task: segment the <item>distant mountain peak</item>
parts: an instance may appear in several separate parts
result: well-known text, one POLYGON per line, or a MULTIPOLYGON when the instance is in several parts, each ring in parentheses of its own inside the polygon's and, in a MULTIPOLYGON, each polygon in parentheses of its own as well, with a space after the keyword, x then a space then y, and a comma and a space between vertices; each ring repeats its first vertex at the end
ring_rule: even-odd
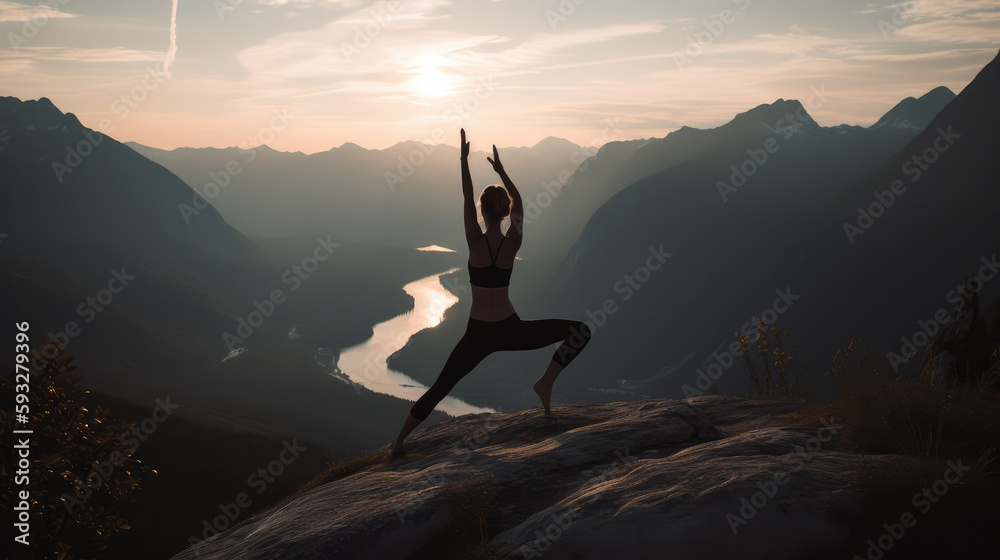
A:
POLYGON ((924 129, 943 108, 957 96, 948 87, 940 86, 931 90, 919 98, 909 97, 905 98, 885 114, 874 124, 869 128, 876 129, 886 127, 891 127, 905 129, 924 129))
POLYGON ((23 101, 16 97, 0 97, 0 125, 14 130, 25 129, 53 129, 61 126, 74 128, 82 126, 76 116, 71 113, 63 113, 46 97, 42 97, 37 100, 27 100, 23 101))
POLYGON ((351 142, 345 142, 336 149, 343 150, 350 150, 354 151, 359 150, 368 151, 368 150, 355 143, 351 142))
POLYGON ((261 153, 277 153, 278 151, 265 144, 261 144, 247 149, 239 147, 231 147, 230 149, 234 148, 243 151, 249 151, 261 153))
POLYGON ((737 114, 727 126, 749 127, 758 128, 763 126, 772 131, 783 132, 802 133, 820 131, 821 127, 815 122, 801 103, 797 100, 792 99, 786 100, 780 98, 769 104, 762 104, 745 112, 737 114))
POLYGON ((403 140, 385 149, 388 150, 413 149, 421 149, 420 147, 422 146, 430 148, 434 148, 435 147, 422 141, 410 140, 403 140))
POLYGON ((548 136, 535 144, 531 149, 548 148, 575 147, 580 147, 567 139, 553 136, 548 136))
POLYGON ((938 86, 931 90, 920 98, 920 100, 927 100, 936 97, 941 97, 949 101, 955 98, 956 94, 946 86, 938 86))

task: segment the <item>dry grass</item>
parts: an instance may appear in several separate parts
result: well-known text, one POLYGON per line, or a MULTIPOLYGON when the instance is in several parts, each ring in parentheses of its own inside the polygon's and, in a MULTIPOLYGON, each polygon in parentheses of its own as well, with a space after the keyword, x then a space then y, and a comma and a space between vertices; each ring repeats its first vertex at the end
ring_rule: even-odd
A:
POLYGON ((933 458, 938 457, 976 459, 989 456, 1000 442, 1000 393, 985 386, 949 386, 922 381, 875 381, 845 389, 839 397, 826 404, 802 409, 798 416, 805 422, 831 415, 846 426, 840 434, 840 443, 853 452, 871 454, 889 454, 933 458))
MULTIPOLYGON (((836 438, 837 449, 869 456, 853 474, 853 488, 863 496, 858 517, 847 520, 851 530, 846 558, 865 557, 870 545, 887 531, 887 524, 899 523, 902 514, 913 514, 916 521, 882 558, 900 558, 996 557, 983 552, 998 552, 1000 541, 983 529, 989 520, 995 519, 995 508, 1000 498, 1000 472, 996 460, 1000 443, 1000 396, 990 373, 998 369, 995 362, 979 379, 976 385, 933 383, 925 379, 908 381, 888 378, 870 369, 867 382, 839 383, 840 395, 826 404, 801 408, 795 415, 799 422, 815 425, 823 417, 832 416, 844 426, 836 438), (946 478, 952 478, 945 494, 929 500, 921 494, 946 478), (954 474, 945 475, 955 463, 972 468, 956 481, 954 474)), ((838 372, 841 381, 861 379, 862 374, 850 367, 838 372)), ((852 365, 862 366, 863 359, 852 365)))
POLYGON ((453 485, 449 489, 457 504, 459 518, 466 520, 468 524, 474 526, 478 533, 480 543, 484 544, 489 541, 487 526, 488 518, 496 505, 496 490, 491 473, 476 477, 465 479, 453 485))

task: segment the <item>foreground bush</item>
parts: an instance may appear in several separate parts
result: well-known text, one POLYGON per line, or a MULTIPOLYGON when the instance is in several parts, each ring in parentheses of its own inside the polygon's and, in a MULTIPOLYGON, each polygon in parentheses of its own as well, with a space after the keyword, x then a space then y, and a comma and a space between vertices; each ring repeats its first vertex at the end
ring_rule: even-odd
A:
POLYGON ((133 458, 133 448, 123 436, 134 426, 116 419, 103 407, 87 408, 88 391, 79 386, 81 379, 70 355, 50 341, 47 351, 53 352, 41 371, 30 371, 30 412, 27 424, 16 423, 13 407, 15 377, 13 373, 0 377, 0 393, 12 396, 4 399, 4 408, 0 410, 0 447, 14 450, 15 437, 26 437, 12 432, 17 425, 32 429, 30 455, 30 481, 27 486, 15 485, 13 473, 7 471, 11 463, 4 461, 0 492, 0 508, 8 518, 13 518, 12 508, 20 491, 28 489, 30 498, 30 547, 34 558, 69 560, 98 558, 116 533, 129 529, 129 524, 120 514, 120 507, 134 500, 144 474, 156 472, 133 458))

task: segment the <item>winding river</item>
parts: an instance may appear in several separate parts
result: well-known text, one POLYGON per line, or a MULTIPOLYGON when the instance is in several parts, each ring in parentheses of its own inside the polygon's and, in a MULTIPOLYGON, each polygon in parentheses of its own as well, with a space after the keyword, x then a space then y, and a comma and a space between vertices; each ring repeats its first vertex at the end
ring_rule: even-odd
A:
MULTIPOLYGON (((364 343, 342 350, 336 365, 342 374, 352 382, 374 391, 413 401, 417 400, 426 390, 426 386, 400 372, 390 369, 387 365, 386 359, 404 346, 412 335, 425 328, 435 327, 442 321, 444 312, 458 301, 457 297, 443 287, 439 277, 459 269, 454 268, 443 272, 425 277, 405 285, 402 289, 414 298, 414 307, 411 311, 373 326, 373 336, 364 343)), ((477 407, 449 395, 435 408, 453 416, 471 413, 494 412, 491 408, 477 407)))

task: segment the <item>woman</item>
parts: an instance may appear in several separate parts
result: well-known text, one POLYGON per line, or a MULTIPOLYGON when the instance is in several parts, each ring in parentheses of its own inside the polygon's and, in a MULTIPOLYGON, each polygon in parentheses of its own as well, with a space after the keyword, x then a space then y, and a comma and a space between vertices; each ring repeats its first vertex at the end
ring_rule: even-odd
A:
POLYGON ((542 375, 532 386, 540 398, 546 414, 550 414, 550 399, 554 380, 588 343, 591 336, 589 328, 583 322, 558 319, 524 321, 518 317, 508 297, 508 286, 516 254, 522 243, 523 210, 521 196, 507 175, 499 158, 497 148, 493 145, 493 158, 486 157, 503 182, 503 186, 489 185, 480 196, 480 206, 486 229, 484 233, 479 226, 468 159, 470 145, 461 129, 461 160, 465 231, 469 250, 469 270, 472 289, 472 303, 467 330, 450 355, 436 381, 413 406, 398 436, 392 445, 392 455, 401 455, 403 441, 408 435, 452 389, 456 383, 488 355, 499 350, 525 350, 541 348, 562 341, 542 375), (500 229, 501 220, 510 214, 511 223, 506 237, 500 229))

